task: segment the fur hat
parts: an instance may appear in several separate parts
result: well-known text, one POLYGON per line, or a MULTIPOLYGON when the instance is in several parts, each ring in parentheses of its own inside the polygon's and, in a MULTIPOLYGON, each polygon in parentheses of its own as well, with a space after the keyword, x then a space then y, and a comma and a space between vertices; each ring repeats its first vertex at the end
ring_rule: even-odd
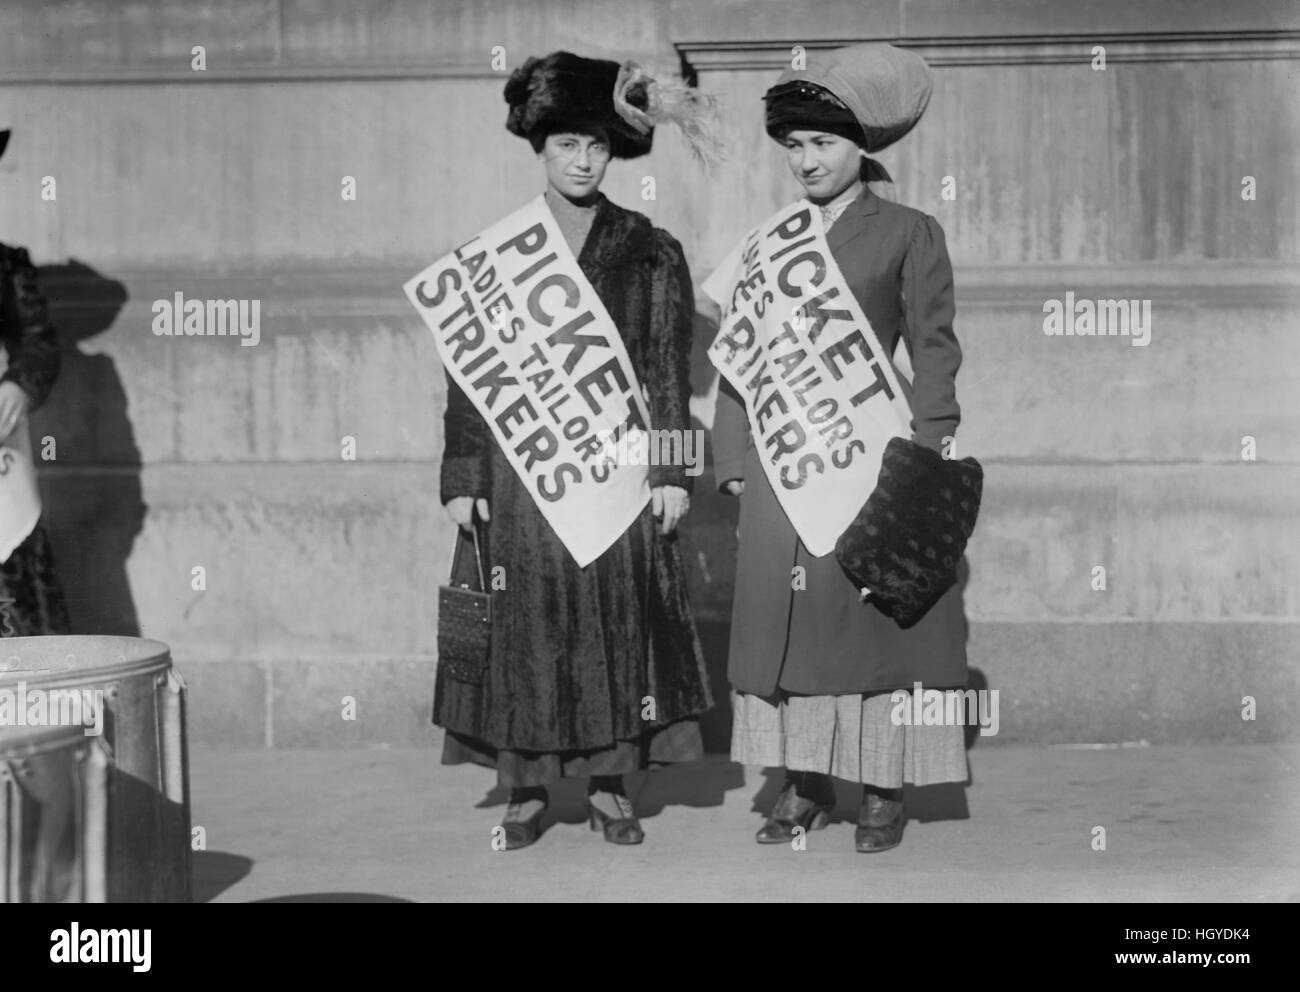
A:
POLYGON ((767 104, 767 132, 775 138, 799 126, 836 133, 851 116, 861 128, 861 138, 850 134, 870 153, 881 151, 908 133, 920 119, 929 103, 932 87, 931 73, 925 61, 917 54, 882 43, 869 43, 831 50, 808 52, 806 69, 787 69, 765 96, 767 104), (822 127, 827 121, 835 126, 822 127))
MULTIPOLYGON (((643 156, 651 150, 654 130, 644 133, 633 127, 615 112, 613 97, 620 66, 614 61, 584 58, 559 50, 543 58, 531 57, 511 74, 503 94, 510 107, 505 127, 513 134, 527 138, 537 150, 548 134, 563 130, 600 127, 609 133, 611 156, 627 159, 643 156)), ((627 102, 644 110, 648 103, 646 88, 644 84, 626 95, 627 102)))
POLYGON ((872 602, 904 628, 914 625, 957 580, 957 567, 976 522, 982 493, 983 470, 973 457, 953 461, 911 440, 895 436, 886 446, 876 487, 848 529, 839 539, 834 550, 842 568, 859 587, 869 587, 874 594, 872 602))
POLYGON ((647 154, 652 148, 654 126, 668 121, 679 126, 697 157, 710 162, 721 154, 709 122, 716 109, 713 99, 684 83, 657 80, 647 75, 637 63, 590 59, 559 50, 542 58, 531 57, 512 73, 503 93, 509 108, 506 130, 529 141, 539 151, 548 133, 598 127, 608 132, 612 157, 631 159, 647 154))

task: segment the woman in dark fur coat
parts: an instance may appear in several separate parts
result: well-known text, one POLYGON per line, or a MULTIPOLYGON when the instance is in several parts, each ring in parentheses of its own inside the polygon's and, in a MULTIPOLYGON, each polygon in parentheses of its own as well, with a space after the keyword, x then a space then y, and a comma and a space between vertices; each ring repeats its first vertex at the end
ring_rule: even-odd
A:
MULTIPOLYGON (((611 843, 640 844, 644 834, 623 786, 623 775, 652 763, 693 760, 703 753, 696 717, 713 706, 674 533, 688 509, 691 480, 682 465, 650 465, 651 501, 627 531, 596 560, 581 569, 544 518, 465 393, 449 378, 440 497, 459 526, 469 531, 477 517, 486 540, 485 571, 503 565, 507 588, 493 591, 490 659, 481 687, 462 683, 438 671, 433 721, 446 729, 443 763, 471 760, 493 766, 511 795, 503 826, 506 848, 524 847, 536 840, 547 801, 546 786, 562 777, 589 777, 589 823, 611 843)), ((655 83, 634 67, 558 53, 529 60, 513 73, 505 89, 510 132, 529 141, 546 173, 545 201, 583 271, 617 327, 647 399, 652 427, 689 430, 689 373, 694 302, 689 272, 679 243, 640 214, 614 205, 598 191, 610 158, 634 158, 650 151, 653 124, 667 118, 665 106, 696 110, 694 90, 655 83)), ((689 132, 688 115, 673 120, 689 132)))
MULTIPOLYGON (((0 340, 4 345, 0 359, 0 463, 7 471, 15 455, 10 449, 21 449, 30 457, 30 439, 21 434, 29 429, 26 415, 43 404, 60 370, 60 352, 56 333, 48 319, 46 303, 38 285, 36 271, 24 249, 0 244, 0 340)), ((35 518, 40 506, 32 505, 30 518, 0 521, 4 546, 0 551, 0 636, 26 636, 69 633, 69 620, 45 530, 35 518)), ((0 157, 8 142, 10 131, 0 128, 0 157)))

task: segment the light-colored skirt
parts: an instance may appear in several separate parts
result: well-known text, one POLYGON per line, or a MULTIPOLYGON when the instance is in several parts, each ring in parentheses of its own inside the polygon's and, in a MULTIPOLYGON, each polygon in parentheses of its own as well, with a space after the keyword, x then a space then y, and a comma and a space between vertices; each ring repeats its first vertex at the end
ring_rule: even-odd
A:
MULTIPOLYGON (((920 786, 946 782, 967 782, 968 774, 963 724, 909 725, 891 719, 898 705, 891 693, 800 696, 783 694, 777 700, 733 691, 732 760, 744 764, 823 773, 840 779, 897 789, 905 782, 920 786)), ((911 709, 911 693, 907 693, 907 709, 911 709)))

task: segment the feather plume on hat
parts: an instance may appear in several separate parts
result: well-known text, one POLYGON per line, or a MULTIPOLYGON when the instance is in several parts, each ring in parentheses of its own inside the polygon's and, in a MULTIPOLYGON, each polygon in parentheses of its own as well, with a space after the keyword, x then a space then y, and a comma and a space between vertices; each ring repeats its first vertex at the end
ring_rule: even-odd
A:
POLYGON ((635 61, 626 61, 620 66, 613 93, 614 110, 622 120, 642 134, 649 134, 655 126, 670 122, 680 130, 696 159, 710 168, 725 159, 724 148, 715 131, 718 108, 716 98, 684 82, 676 80, 658 80, 652 77, 635 61), (640 97, 639 89, 644 91, 643 109, 631 102, 632 94, 640 97))

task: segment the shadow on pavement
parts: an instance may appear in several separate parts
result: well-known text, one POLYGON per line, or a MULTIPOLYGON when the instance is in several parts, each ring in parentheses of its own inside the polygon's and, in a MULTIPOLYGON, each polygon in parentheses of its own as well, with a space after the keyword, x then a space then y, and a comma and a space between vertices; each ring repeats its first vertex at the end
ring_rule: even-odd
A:
MULTIPOLYGON (((647 821, 672 806, 703 808, 722 806, 726 792, 737 789, 754 789, 754 783, 746 783, 744 767, 719 755, 709 755, 703 760, 628 776, 627 787, 635 802, 638 817, 647 821)), ((966 782, 944 783, 921 787, 905 785, 904 799, 908 820, 923 822, 970 819, 966 793, 970 780, 966 782)), ((557 823, 580 823, 586 820, 586 778, 565 779, 548 787, 549 807, 542 821, 545 828, 557 823)), ((752 800, 751 811, 762 818, 770 811, 784 783, 784 768, 769 768, 763 770, 763 780, 752 800)), ((837 803, 831 822, 856 822, 862 795, 862 785, 836 779, 837 803)), ((475 807, 481 809, 506 806, 509 794, 507 788, 493 787, 475 807)))
POLYGON ((410 903, 414 900, 372 893, 344 892, 318 892, 282 896, 250 901, 257 903, 410 903))
POLYGON ((195 903, 210 901, 222 892, 247 876, 251 870, 254 861, 246 857, 219 851, 193 851, 192 856, 192 898, 195 903))
MULTIPOLYGON (((943 783, 920 787, 904 784, 904 807, 907 818, 912 821, 925 822, 969 819, 970 815, 966 794, 970 779, 966 782, 943 783)), ((857 822, 859 808, 862 798, 862 785, 835 778, 837 803, 830 822, 857 822)), ((768 768, 764 770, 764 782, 754 797, 750 810, 760 817, 766 817, 777 799, 785 779, 785 771, 781 768, 768 768)), ((761 824, 756 821, 755 830, 761 824)))
MULTIPOLYGON (((722 806, 726 791, 745 787, 743 767, 718 755, 708 755, 703 760, 627 775, 626 786, 636 805, 638 816, 644 820, 657 815, 669 806, 716 807, 722 806)), ((578 823, 586 821, 586 778, 562 780, 547 787, 549 807, 543 819, 544 826, 560 823, 578 823)), ((481 809, 507 805, 510 790, 494 786, 475 807, 481 809)))

